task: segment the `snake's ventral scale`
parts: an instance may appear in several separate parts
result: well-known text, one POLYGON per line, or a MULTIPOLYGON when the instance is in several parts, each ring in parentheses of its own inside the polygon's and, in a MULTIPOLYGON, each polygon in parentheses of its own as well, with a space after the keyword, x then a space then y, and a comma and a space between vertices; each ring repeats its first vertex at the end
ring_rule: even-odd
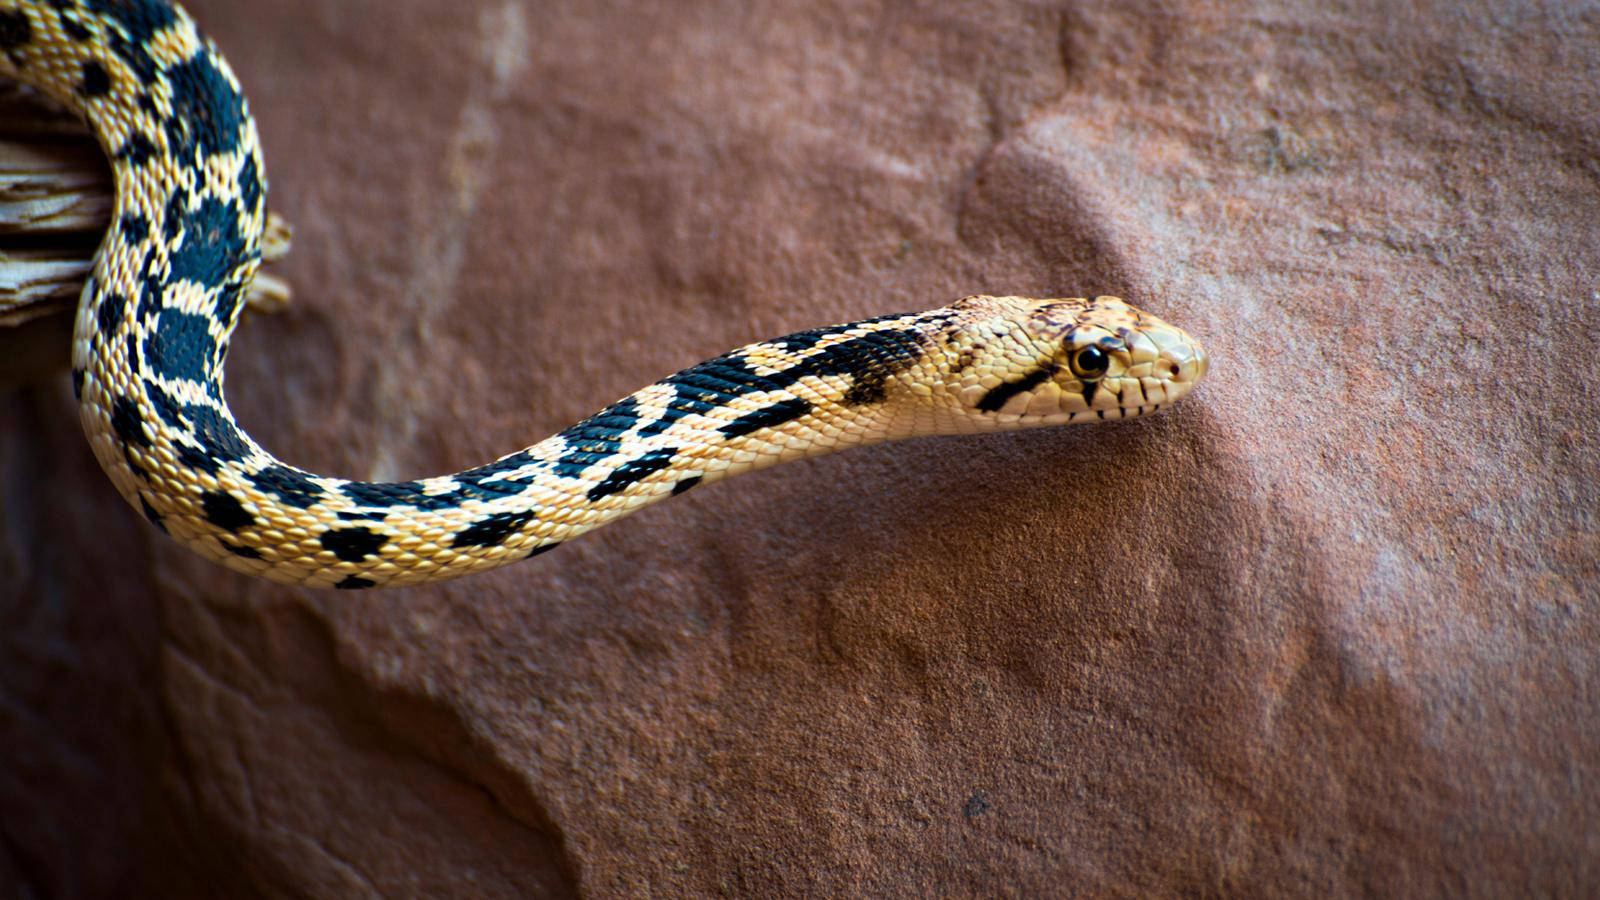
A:
POLYGON ((1205 352, 1188 334, 1114 298, 1040 300, 976 295, 940 308, 809 330, 742 347, 652 383, 554 436, 477 469, 421 480, 378 484, 314 475, 276 460, 238 427, 223 397, 223 363, 246 289, 259 265, 266 180, 256 128, 234 74, 182 9, 162 0, 0 0, 0 74, 35 86, 84 116, 111 160, 116 182, 115 214, 79 303, 73 349, 73 383, 92 450, 117 488, 150 522, 190 548, 235 570, 286 583, 345 588, 422 583, 482 570, 540 553, 654 501, 721 478, 787 460, 900 438, 1120 419, 1156 412, 1186 394, 1206 372, 1205 352))

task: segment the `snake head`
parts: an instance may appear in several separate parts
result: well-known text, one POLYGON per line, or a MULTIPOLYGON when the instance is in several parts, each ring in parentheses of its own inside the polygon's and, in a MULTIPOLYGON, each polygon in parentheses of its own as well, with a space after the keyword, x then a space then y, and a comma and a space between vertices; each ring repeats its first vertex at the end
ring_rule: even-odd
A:
POLYGON ((1154 412, 1180 399, 1206 374, 1208 362, 1201 344, 1182 330, 1113 297, 1036 300, 1026 298, 978 296, 953 304, 957 321, 944 339, 949 350, 947 382, 955 386, 957 401, 967 417, 977 414, 993 427, 1014 428, 1127 418, 1154 412))

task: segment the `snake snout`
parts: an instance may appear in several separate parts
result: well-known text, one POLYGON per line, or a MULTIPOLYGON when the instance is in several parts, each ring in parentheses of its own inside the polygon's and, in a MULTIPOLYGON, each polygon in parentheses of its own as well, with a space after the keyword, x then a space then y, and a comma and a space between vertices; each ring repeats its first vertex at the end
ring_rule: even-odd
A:
POLYGON ((1204 376, 1208 369, 1208 357, 1202 345, 1187 334, 1178 329, 1169 327, 1154 339, 1160 349, 1152 373, 1161 383, 1165 403, 1174 402, 1189 392, 1204 376))
POLYGON ((1159 366, 1164 367, 1171 386, 1186 391, 1203 378, 1208 369, 1208 359, 1203 346, 1187 335, 1183 335, 1183 340, 1174 344, 1170 344, 1161 351, 1159 366))

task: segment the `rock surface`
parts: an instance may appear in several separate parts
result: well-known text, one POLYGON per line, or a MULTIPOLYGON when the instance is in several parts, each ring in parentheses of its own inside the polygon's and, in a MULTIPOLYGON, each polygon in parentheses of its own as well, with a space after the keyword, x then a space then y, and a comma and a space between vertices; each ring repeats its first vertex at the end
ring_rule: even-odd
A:
POLYGON ((658 506, 530 563, 437 588, 351 597, 256 585, 188 556, 126 510, 88 456, 63 377, 0 396, 0 893, 64 896, 642 895, 1583 894, 1600 884, 1600 279, 1600 11, 1575 5, 1296 3, 1252 8, 1150 3, 736 2, 537 4, 506 0, 195 0, 192 7, 243 77, 265 136, 275 208, 297 224, 291 312, 252 321, 234 343, 229 394, 245 426, 286 459, 326 473, 386 478, 452 471, 522 446, 667 373, 737 344, 827 322, 939 304, 967 292, 1116 293, 1192 330, 1213 353, 1210 380, 1169 414, 1099 427, 885 446, 781 467, 658 506))

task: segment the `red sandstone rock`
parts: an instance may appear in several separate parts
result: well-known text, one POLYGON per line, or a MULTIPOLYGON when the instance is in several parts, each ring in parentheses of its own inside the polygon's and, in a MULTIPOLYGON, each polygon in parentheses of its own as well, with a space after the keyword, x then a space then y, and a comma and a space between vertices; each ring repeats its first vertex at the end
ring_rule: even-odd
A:
POLYGON ((432 589, 359 596, 303 593, 244 580, 185 554, 127 510, 89 460, 64 378, 0 397, 0 883, 36 895, 650 895, 1453 894, 1582 895, 1600 885, 1600 400, 1592 386, 1600 348, 1600 16, 1575 8, 1294 4, 1246 13, 1201 4, 607 3, 196 0, 192 7, 242 75, 265 137, 275 208, 297 224, 292 312, 251 322, 235 341, 229 392, 244 424, 287 460, 333 474, 387 478, 451 471, 527 444, 653 379, 740 343, 828 322, 942 303, 968 292, 1116 293, 1194 331, 1213 353, 1211 378, 1170 414, 1102 427, 891 445, 782 467, 663 504, 527 564, 432 589))

